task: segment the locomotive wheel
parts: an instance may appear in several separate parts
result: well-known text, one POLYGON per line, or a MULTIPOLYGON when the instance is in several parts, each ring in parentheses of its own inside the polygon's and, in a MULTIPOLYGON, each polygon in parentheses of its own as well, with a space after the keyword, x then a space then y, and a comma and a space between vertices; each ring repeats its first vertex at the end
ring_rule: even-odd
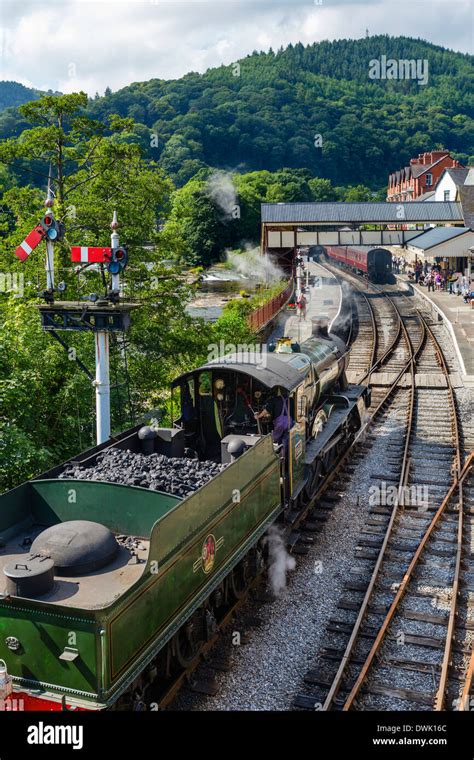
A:
POLYGON ((252 579, 252 574, 251 574, 248 560, 245 556, 241 561, 232 571, 230 575, 230 586, 232 593, 236 599, 240 599, 244 597, 248 586, 252 579))
POLYGON ((329 450, 323 458, 322 462, 325 473, 328 474, 330 473, 337 459, 337 446, 334 446, 329 450))
POLYGON ((202 627, 194 617, 182 626, 175 636, 175 650, 176 658, 180 666, 185 669, 194 664, 198 657, 201 649, 204 642, 201 639, 202 631, 202 627))
POLYGON ((309 503, 314 496, 318 489, 321 480, 323 467, 320 459, 316 459, 311 466, 311 470, 309 476, 308 482, 305 487, 303 491, 303 496, 305 503, 309 503))

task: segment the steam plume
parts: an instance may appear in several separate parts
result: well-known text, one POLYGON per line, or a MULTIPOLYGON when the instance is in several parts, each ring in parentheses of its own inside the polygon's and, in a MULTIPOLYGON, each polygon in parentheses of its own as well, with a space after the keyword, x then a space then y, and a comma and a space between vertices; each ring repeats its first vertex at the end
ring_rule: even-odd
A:
POLYGON ((231 218, 233 213, 237 206, 237 197, 231 174, 223 171, 216 171, 208 178, 207 191, 209 195, 222 211, 226 218, 231 218))
POLYGON ((284 277, 284 273, 272 260, 268 255, 261 255, 259 248, 253 247, 247 244, 243 253, 236 253, 227 250, 227 260, 236 271, 248 278, 270 284, 278 281, 284 277))
POLYGON ((264 539, 268 546, 269 556, 269 580, 271 589, 274 595, 278 596, 285 590, 287 582, 287 572, 295 569, 296 565, 295 559, 288 554, 281 530, 276 526, 270 526, 264 539))

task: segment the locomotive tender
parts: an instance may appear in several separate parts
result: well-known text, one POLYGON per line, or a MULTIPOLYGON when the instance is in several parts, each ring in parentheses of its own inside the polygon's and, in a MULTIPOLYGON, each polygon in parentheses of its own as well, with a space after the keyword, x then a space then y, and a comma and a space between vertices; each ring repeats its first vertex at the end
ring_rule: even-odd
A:
POLYGON ((141 709, 148 687, 195 662, 204 643, 210 639, 222 614, 261 572, 263 561, 262 536, 276 520, 287 532, 309 504, 334 463, 360 427, 369 392, 365 386, 348 385, 344 374, 349 354, 344 342, 322 329, 300 347, 282 339, 272 352, 255 355, 235 354, 216 359, 175 379, 171 395, 178 415, 170 428, 147 429, 137 426, 0 496, 0 659, 5 661, 14 696, 29 710, 82 709, 141 709), (142 473, 130 484, 68 476, 74 466, 87 475, 100 466, 101 458, 117 451, 146 463, 148 456, 174 465, 181 457, 184 469, 191 462, 218 462, 219 473, 186 496, 140 485, 142 473), (288 433, 286 442, 273 443, 271 419, 258 414, 281 398, 288 401, 288 433))

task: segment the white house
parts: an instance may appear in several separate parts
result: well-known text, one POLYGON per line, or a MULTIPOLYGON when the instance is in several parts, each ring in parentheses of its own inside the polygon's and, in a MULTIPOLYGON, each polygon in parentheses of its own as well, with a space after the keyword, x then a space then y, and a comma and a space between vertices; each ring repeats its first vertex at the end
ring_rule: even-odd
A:
POLYGON ((456 167, 445 169, 439 180, 434 193, 434 199, 432 196, 429 200, 440 201, 459 201, 459 187, 463 185, 469 173, 469 167, 456 167))

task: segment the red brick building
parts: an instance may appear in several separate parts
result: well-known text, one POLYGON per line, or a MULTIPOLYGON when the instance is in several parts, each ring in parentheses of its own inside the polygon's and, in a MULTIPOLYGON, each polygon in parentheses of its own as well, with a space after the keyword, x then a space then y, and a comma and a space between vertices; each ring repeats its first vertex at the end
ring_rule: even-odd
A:
POLYGON ((410 159, 410 165, 390 175, 388 184, 387 201, 402 201, 423 200, 422 195, 434 193, 438 180, 445 169, 462 166, 459 162, 451 157, 449 151, 439 150, 421 154, 416 158, 410 159))

